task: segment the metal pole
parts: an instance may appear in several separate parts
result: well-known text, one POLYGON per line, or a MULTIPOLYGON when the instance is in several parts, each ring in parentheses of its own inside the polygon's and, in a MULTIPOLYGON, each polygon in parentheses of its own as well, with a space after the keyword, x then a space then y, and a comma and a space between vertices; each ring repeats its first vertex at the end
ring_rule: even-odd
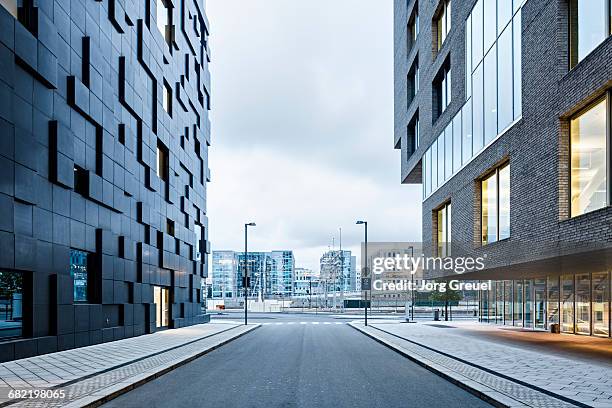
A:
MULTIPOLYGON (((417 271, 411 271, 411 298, 411 320, 414 321, 414 309, 415 297, 414 276, 416 272, 417 271)), ((411 258, 415 257, 414 256, 414 249, 411 245, 410 250, 411 248, 411 258)))
MULTIPOLYGON (((367 242, 368 244, 367 235, 367 222, 368 221, 364 222, 365 226, 365 265, 366 263, 365 269, 365 273, 367 278, 369 278, 370 277, 368 265, 368 257, 367 242)), ((368 324, 368 291, 366 288, 365 299, 365 326, 369 325, 368 324)), ((371 291, 371 286, 370 289, 371 291)))
POLYGON ((244 298, 245 302, 244 309, 244 317, 245 325, 249 324, 248 323, 248 297, 247 293, 248 289, 247 285, 248 283, 248 261, 247 236, 247 232, 248 224, 245 224, 245 244, 244 263, 245 261, 244 269, 245 273, 244 274, 243 284, 244 288, 244 298))

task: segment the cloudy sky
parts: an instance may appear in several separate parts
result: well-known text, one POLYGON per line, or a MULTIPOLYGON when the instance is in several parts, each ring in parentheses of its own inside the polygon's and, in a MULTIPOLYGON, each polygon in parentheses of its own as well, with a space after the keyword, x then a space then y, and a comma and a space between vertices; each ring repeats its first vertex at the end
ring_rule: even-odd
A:
POLYGON ((207 12, 211 25, 212 123, 213 129, 210 162, 212 177, 208 193, 209 236, 214 250, 243 249, 243 223, 254 221, 258 226, 249 230, 249 250, 293 249, 297 265, 317 270, 320 256, 332 243, 332 236, 338 246, 338 228, 342 227, 342 247, 357 252, 363 237, 363 228, 354 224, 357 219, 368 220, 369 241, 398 241, 421 240, 420 186, 400 185, 400 152, 393 149, 393 75, 392 0, 207 0, 207 12))

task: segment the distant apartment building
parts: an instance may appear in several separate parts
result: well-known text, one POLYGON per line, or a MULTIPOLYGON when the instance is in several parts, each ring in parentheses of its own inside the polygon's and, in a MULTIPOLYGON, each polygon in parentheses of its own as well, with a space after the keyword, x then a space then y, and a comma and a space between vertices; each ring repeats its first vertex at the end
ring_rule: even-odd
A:
MULTIPOLYGON (((484 0, 454 1, 446 0, 398 0, 394 1, 395 62, 395 148, 401 151, 401 182, 422 185, 423 241, 425 256, 486 258, 485 269, 454 276, 460 279, 493 281, 493 288, 480 294, 480 320, 535 330, 559 329, 565 333, 611 337, 612 161, 612 24, 610 0, 484 0)), ((426 270, 429 277, 450 277, 442 271, 426 270)))
POLYGON ((281 250, 283 251, 259 252, 248 252, 245 265, 245 252, 229 251, 213 251, 212 268, 212 298, 232 298, 243 296, 243 276, 246 264, 248 265, 249 283, 249 296, 273 297, 278 296, 292 296, 295 262, 293 251, 281 250))
POLYGON ((302 296, 317 293, 319 282, 319 276, 310 269, 295 267, 295 275, 293 287, 293 291, 294 295, 298 296, 302 296))
POLYGON ((357 282, 356 261, 356 257, 352 255, 351 250, 329 250, 323 254, 320 260, 320 278, 322 283, 328 291, 345 292, 359 290, 361 284, 357 282))

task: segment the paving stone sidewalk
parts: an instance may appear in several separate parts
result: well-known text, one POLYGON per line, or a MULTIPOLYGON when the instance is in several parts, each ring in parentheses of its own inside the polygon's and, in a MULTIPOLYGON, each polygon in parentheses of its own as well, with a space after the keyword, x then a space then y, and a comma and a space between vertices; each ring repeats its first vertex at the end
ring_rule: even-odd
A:
MULTIPOLYGON (((218 322, 163 331, 152 334, 34 357, 8 362, 0 364, 0 406, 8 405, 12 407, 23 406, 60 407, 87 397, 89 402, 98 399, 144 380, 151 376, 160 375, 182 362, 211 350, 258 327, 259 325, 246 326, 233 323, 218 322), (64 390, 64 398, 26 399, 17 403, 8 397, 9 389, 26 390, 64 390), (91 398, 94 393, 96 398, 91 398)), ((78 403, 74 406, 83 406, 78 403)))
MULTIPOLYGON (((605 362, 598 364, 590 360, 557 356, 552 352, 534 351, 523 347, 504 344, 488 339, 481 339, 443 324, 380 322, 371 324, 370 334, 379 337, 420 357, 441 365, 447 370, 463 375, 470 381, 475 381, 501 393, 516 401, 522 401, 528 406, 557 406, 549 395, 555 395, 573 402, 577 405, 612 408, 612 365, 605 362), (464 364, 461 360, 472 363, 473 365, 464 364), (534 394, 538 389, 544 392, 534 394), (409 341, 404 341, 397 336, 409 341)), ((353 326, 360 326, 363 331, 363 324, 353 322, 353 326)))

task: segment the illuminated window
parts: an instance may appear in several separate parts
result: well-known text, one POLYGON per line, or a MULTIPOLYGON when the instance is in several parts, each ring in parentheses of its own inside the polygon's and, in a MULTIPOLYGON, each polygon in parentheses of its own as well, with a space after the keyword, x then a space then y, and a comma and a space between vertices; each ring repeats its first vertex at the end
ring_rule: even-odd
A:
POLYGON ((493 172, 481 182, 481 218, 482 244, 484 245, 504 239, 509 238, 510 234, 510 168, 508 164, 497 169, 493 172))
POLYGON ((449 203, 440 208, 437 212, 437 253, 439 257, 446 257, 451 256, 451 204, 449 203))
POLYGON ((571 170, 570 174, 571 182, 571 216, 576 216, 605 207, 607 199, 607 182, 606 123, 607 101, 603 99, 593 105, 570 121, 570 160, 571 170))
POLYGON ((73 296, 74 302, 86 302, 89 300, 88 269, 88 253, 82 251, 71 249, 70 260, 70 273, 73 280, 73 296))
POLYGON ((18 18, 18 9, 17 0, 0 0, 0 5, 5 8, 8 12, 16 18, 18 18))
POLYGON ((436 19, 437 35, 437 50, 440 50, 450 31, 451 25, 451 0, 442 0, 442 4, 439 12, 436 19))

